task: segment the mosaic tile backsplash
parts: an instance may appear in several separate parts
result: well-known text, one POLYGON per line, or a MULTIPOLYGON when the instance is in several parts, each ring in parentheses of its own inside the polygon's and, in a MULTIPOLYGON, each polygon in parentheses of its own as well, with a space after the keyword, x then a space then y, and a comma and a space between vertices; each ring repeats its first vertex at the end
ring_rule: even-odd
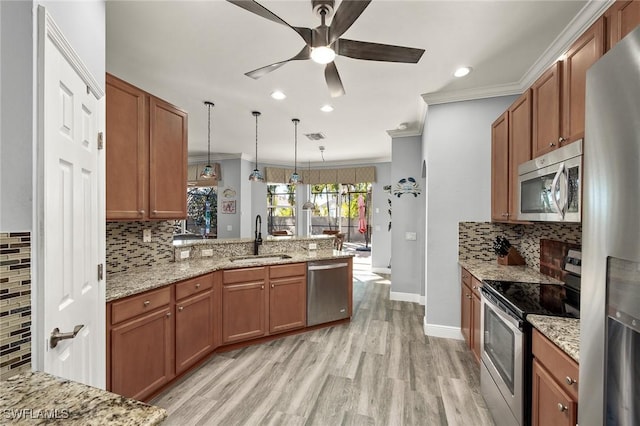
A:
POLYGON ((171 262, 174 258, 173 237, 173 227, 174 221, 150 221, 146 222, 106 222, 106 251, 107 273, 123 272, 133 268, 161 263, 171 262), (150 229, 152 242, 146 243, 142 242, 143 229, 150 229))
POLYGON ((525 260, 527 265, 538 271, 540 267, 540 239, 549 239, 574 244, 581 245, 582 228, 580 224, 557 223, 511 224, 484 222, 459 222, 459 251, 458 256, 460 260, 474 260, 495 261, 497 257, 493 250, 493 242, 497 236, 504 236, 518 250, 525 260))
POLYGON ((0 233, 0 381, 22 372, 31 370, 31 240, 29 232, 18 232, 14 233, 0 233))

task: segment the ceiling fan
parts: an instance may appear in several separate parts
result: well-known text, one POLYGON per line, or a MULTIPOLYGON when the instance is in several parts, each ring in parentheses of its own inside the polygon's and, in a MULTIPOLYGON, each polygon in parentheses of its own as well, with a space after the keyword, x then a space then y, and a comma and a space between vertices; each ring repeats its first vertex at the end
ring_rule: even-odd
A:
POLYGON ((425 50, 413 48, 345 39, 340 37, 345 33, 368 6, 371 0, 342 0, 338 8, 334 13, 335 0, 311 0, 313 12, 321 19, 321 24, 317 27, 312 29, 292 26, 260 4, 252 0, 226 0, 231 3, 257 15, 293 29, 305 42, 303 49, 296 55, 289 59, 271 64, 246 73, 249 77, 257 79, 279 68, 290 61, 311 59, 318 63, 325 64, 325 77, 331 96, 336 97, 344 95, 345 91, 335 64, 332 60, 338 55, 359 59, 376 61, 410 63, 418 63, 425 50), (333 16, 330 26, 326 26, 326 19, 333 16))

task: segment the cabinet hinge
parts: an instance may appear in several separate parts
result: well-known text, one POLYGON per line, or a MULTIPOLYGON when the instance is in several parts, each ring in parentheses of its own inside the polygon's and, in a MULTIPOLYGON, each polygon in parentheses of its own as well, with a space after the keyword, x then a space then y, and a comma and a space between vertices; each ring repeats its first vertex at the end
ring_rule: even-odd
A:
POLYGON ((98 135, 98 149, 101 150, 104 148, 104 136, 103 132, 99 132, 98 135))
POLYGON ((100 281, 104 279, 104 263, 103 265, 102 263, 97 265, 97 275, 98 281, 100 281))

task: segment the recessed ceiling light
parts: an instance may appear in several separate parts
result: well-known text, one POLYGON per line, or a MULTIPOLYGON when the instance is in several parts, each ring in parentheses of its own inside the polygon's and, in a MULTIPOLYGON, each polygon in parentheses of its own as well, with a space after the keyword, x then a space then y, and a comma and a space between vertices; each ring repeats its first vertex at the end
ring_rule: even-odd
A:
POLYGON ((329 104, 325 104, 319 109, 324 112, 331 112, 335 109, 329 104))
POLYGON ((463 77, 467 75, 471 72, 471 68, 469 67, 460 67, 462 68, 458 68, 454 73, 454 76, 457 77, 463 77))
POLYGON ((281 91, 277 90, 273 92, 272 91, 271 96, 272 98, 278 100, 282 100, 286 98, 286 95, 281 91))

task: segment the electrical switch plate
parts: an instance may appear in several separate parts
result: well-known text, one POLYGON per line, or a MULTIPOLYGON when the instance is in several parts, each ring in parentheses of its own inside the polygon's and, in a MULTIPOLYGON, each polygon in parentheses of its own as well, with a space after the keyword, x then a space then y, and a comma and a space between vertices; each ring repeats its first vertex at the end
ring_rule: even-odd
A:
POLYGON ((309 243, 309 250, 316 250, 317 248, 317 244, 315 243, 309 243))
POLYGON ((143 242, 151 242, 151 229, 143 229, 143 242))
POLYGON ((375 213, 378 214, 379 212, 379 208, 376 207, 375 209, 375 213))
POLYGON ((189 250, 184 250, 180 252, 180 255, 181 259, 185 259, 189 258, 190 252, 189 250))
POLYGON ((233 227, 232 229, 232 225, 227 225, 227 231, 232 231, 233 227))
POLYGON ((406 232, 405 235, 405 240, 412 241, 416 241, 417 239, 417 233, 415 232, 406 232))
POLYGON ((204 249, 202 250, 201 251, 201 256, 204 257, 208 257, 213 256, 213 249, 204 249))

